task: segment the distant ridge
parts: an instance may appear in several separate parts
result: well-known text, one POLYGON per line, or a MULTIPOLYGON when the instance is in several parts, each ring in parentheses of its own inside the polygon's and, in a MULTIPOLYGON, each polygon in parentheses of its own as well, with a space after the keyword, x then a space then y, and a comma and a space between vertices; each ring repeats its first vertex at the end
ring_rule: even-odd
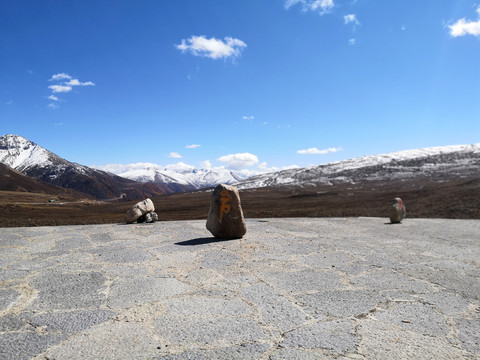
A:
MULTIPOLYGON (((180 163, 175 166, 168 166, 164 167, 154 164, 135 164, 134 168, 114 172, 119 176, 127 178, 135 181, 165 184, 172 186, 180 186, 187 189, 194 190, 213 187, 220 183, 227 184, 234 184, 247 178, 247 176, 241 172, 224 168, 204 169, 199 169, 187 164, 180 163)), ((102 170, 102 167, 97 168, 102 170)))
POLYGON ((120 172, 121 176, 68 161, 23 137, 16 135, 5 135, 0 138, 0 162, 38 180, 91 195, 98 199, 132 199, 208 188, 220 183, 234 184, 241 189, 274 188, 308 188, 312 191, 319 187, 346 184, 357 185, 371 181, 388 186, 407 181, 417 181, 418 186, 431 182, 449 182, 461 179, 480 179, 480 144, 434 147, 367 156, 303 168, 292 169, 258 175, 247 178, 245 174, 223 168, 206 170, 179 163, 176 168, 163 167, 153 164, 142 164, 137 168, 120 172))
POLYGON ((167 186, 161 186, 161 184, 145 184, 126 179, 113 174, 68 161, 25 138, 17 135, 5 135, 0 138, 0 162, 26 175, 45 182, 91 195, 98 199, 136 199, 145 197, 175 192, 167 186))
POLYGON ((365 181, 402 181, 421 177, 434 182, 439 182, 464 178, 480 178, 480 143, 477 144, 435 147, 368 156, 303 168, 286 170, 273 173, 258 175, 236 184, 242 189, 247 189, 267 187, 331 185, 349 183, 353 184, 365 181))

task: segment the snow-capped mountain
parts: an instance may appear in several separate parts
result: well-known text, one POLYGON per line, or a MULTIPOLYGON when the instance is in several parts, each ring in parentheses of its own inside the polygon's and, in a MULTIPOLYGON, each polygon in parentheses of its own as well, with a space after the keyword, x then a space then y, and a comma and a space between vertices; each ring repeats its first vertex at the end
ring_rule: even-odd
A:
MULTIPOLYGON (((21 172, 23 172, 34 167, 45 167, 53 165, 65 165, 68 163, 56 155, 23 137, 16 135, 5 135, 0 138, 0 162, 9 166, 21 172)), ((51 174, 52 178, 55 174, 51 174)), ((82 169, 80 165, 79 170, 82 169)))
POLYGON ((96 197, 100 199, 110 199, 122 197, 130 199, 146 196, 165 194, 173 191, 154 184, 143 184, 102 171, 68 161, 47 150, 35 143, 23 137, 16 135, 5 135, 0 138, 0 162, 24 174, 45 182, 79 191, 96 197))
POLYGON ((305 168, 286 170, 278 172, 254 176, 236 184, 241 189, 284 186, 305 186, 332 185, 342 183, 353 183, 365 181, 387 181, 396 180, 403 181, 408 179, 424 177, 431 181, 440 182, 449 179, 472 177, 480 178, 480 143, 476 144, 436 147, 403 151, 334 162, 305 168))
POLYGON ((113 172, 119 176, 140 182, 162 183, 163 184, 179 185, 192 190, 213 187, 220 183, 227 184, 232 184, 243 180, 248 177, 245 173, 231 170, 221 167, 210 169, 199 169, 187 164, 180 163, 163 167, 155 164, 147 163, 141 163, 139 164, 134 164, 117 167, 114 166, 100 167, 95 168, 113 172))
POLYGON ((127 199, 212 187, 220 183, 233 184, 242 189, 289 186, 298 187, 313 187, 321 185, 356 184, 366 181, 377 181, 385 183, 389 181, 405 181, 411 179, 419 179, 423 182, 442 182, 464 178, 480 178, 480 144, 437 147, 403 151, 364 157, 303 168, 292 169, 249 177, 247 173, 220 168, 198 169, 190 165, 180 163, 163 167, 155 164, 144 163, 93 168, 70 162, 60 157, 23 137, 15 135, 5 135, 0 138, 0 162, 5 164, 27 175, 52 184, 77 190, 104 199, 119 197, 125 194, 127 199))

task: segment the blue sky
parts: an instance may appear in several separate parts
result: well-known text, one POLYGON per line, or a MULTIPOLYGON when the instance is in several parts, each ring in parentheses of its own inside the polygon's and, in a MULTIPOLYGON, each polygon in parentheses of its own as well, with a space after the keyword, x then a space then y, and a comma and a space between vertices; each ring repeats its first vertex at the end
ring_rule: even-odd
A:
POLYGON ((0 8, 0 134, 19 134, 71 161, 87 165, 125 164, 147 162, 165 165, 181 162, 197 166, 222 166, 257 170, 310 165, 374 154, 424 147, 476 143, 480 141, 480 2, 461 0, 443 1, 393 0, 259 0, 67 1, 19 1, 1 1, 0 8))

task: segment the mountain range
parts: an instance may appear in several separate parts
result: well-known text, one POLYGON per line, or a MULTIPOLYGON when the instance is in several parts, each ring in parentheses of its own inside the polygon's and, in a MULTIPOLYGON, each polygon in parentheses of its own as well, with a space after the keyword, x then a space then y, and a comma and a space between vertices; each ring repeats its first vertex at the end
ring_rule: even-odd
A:
POLYGON ((369 156, 303 168, 293 169, 247 177, 242 173, 223 168, 209 169, 200 169, 180 163, 175 167, 170 166, 164 167, 153 164, 142 164, 134 168, 122 169, 115 174, 68 161, 25 138, 17 135, 5 135, 0 138, 0 162, 28 176, 47 183, 78 191, 93 196, 98 199, 120 199, 131 200, 152 196, 168 194, 212 187, 219 183, 235 184, 241 189, 276 188, 294 188, 316 190, 314 188, 338 185, 357 185, 370 182, 390 184, 403 182, 414 179, 422 179, 420 183, 445 182, 469 178, 478 179, 480 172, 480 144, 437 147, 402 151, 393 153, 369 156))
POLYGON ((480 143, 471 145, 462 145, 426 148, 369 156, 324 164, 305 168, 285 170, 276 173, 258 175, 245 180, 236 185, 241 189, 247 189, 267 187, 284 187, 288 186, 313 187, 321 185, 354 184, 370 181, 400 182, 422 177, 428 182, 442 182, 464 178, 480 178, 480 143))
POLYGON ((140 183, 106 172, 68 161, 25 138, 17 135, 5 135, 0 138, 0 162, 28 176, 41 181, 87 194, 99 199, 135 199, 148 196, 160 195, 175 192, 172 189, 155 184, 147 183, 140 183))
POLYGON ((241 172, 219 167, 211 169, 200 169, 180 162, 180 163, 163 167, 156 164, 146 163, 134 164, 122 166, 118 169, 110 169, 115 166, 97 167, 94 168, 113 171, 116 175, 136 181, 141 182, 148 182, 162 184, 168 184, 173 187, 180 186, 184 189, 195 190, 205 188, 213 187, 220 183, 227 184, 232 184, 237 183, 249 177, 241 172))

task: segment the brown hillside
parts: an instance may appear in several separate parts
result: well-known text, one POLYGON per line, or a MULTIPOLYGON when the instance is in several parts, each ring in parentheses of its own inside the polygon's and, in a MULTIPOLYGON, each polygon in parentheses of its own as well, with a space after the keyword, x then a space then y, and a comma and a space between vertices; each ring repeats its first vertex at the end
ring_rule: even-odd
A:
POLYGON ((49 184, 23 174, 24 173, 19 172, 4 164, 0 163, 0 191, 19 192, 42 194, 48 195, 51 197, 60 197, 64 199, 75 200, 83 199, 92 197, 86 194, 80 193, 74 190, 65 188, 58 186, 49 184))
MULTIPOLYGON (((383 217, 387 220, 387 209, 394 197, 401 196, 407 208, 407 218, 439 218, 480 219, 480 180, 469 178, 434 184, 427 179, 417 179, 413 181, 397 182, 380 182, 368 181, 354 185, 348 184, 302 188, 298 187, 284 188, 267 188, 239 191, 245 216, 249 218, 282 217, 337 217, 366 216, 383 217)), ((0 227, 25 226, 111 223, 123 223, 123 217, 128 208, 136 202, 60 201, 48 203, 48 195, 43 194, 43 200, 25 197, 26 192, 2 192, 0 196, 0 227)), ((152 198, 161 221, 177 220, 206 219, 208 212, 210 196, 209 192, 200 191, 159 196, 152 198)))

